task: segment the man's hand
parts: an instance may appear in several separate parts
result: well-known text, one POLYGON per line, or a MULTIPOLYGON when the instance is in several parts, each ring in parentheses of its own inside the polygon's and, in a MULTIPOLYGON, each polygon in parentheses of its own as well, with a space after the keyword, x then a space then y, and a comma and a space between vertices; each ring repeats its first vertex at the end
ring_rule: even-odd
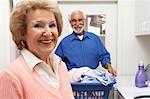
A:
POLYGON ((106 68, 108 71, 110 73, 115 76, 117 76, 117 72, 116 71, 111 65, 112 64, 108 64, 107 63, 106 68))

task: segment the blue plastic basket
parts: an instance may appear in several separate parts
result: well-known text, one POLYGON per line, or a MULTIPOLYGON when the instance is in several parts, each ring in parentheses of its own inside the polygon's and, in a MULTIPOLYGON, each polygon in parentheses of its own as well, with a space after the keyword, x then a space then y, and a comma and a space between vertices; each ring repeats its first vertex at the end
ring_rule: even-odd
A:
POLYGON ((74 95, 75 99, 108 99, 109 93, 113 86, 113 84, 108 84, 110 85, 105 86, 100 83, 71 83, 72 88, 74 95))

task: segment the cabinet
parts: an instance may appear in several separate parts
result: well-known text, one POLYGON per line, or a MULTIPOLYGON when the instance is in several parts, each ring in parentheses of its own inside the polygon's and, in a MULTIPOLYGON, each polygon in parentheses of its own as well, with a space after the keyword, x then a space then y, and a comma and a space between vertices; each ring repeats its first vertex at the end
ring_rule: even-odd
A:
MULTIPOLYGON (((150 93, 150 83, 148 83, 148 87, 145 87, 141 88, 135 87, 135 76, 117 76, 117 82, 116 86, 115 86, 117 90, 115 91, 117 92, 116 97, 118 97, 113 99, 134 99, 135 97, 142 96, 148 96, 150 95, 149 91, 150 93)), ((150 98, 140 98, 143 99, 150 99, 150 98)))
POLYGON ((109 97, 109 99, 125 99, 122 94, 121 94, 117 88, 115 88, 115 85, 110 92, 109 97))
POLYGON ((116 93, 116 97, 113 98, 115 99, 125 99, 122 95, 118 90, 114 91, 115 93, 116 91, 115 95, 116 93))
POLYGON ((150 0, 135 0, 135 30, 136 36, 139 36, 150 35, 150 0))

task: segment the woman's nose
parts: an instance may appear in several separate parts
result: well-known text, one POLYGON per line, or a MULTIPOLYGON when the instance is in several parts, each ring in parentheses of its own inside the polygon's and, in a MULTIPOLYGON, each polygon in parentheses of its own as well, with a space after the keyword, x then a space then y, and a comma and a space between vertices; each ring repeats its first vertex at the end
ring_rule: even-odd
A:
POLYGON ((45 29, 44 33, 43 31, 43 36, 52 35, 52 30, 48 27, 50 26, 46 26, 45 29))

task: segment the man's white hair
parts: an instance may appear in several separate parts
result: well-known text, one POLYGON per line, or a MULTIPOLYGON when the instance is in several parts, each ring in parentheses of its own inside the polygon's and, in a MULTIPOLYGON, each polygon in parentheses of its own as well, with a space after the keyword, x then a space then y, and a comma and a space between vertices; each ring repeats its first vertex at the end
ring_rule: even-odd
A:
POLYGON ((72 15, 76 13, 79 13, 83 15, 84 19, 86 19, 86 15, 83 11, 79 10, 77 10, 73 11, 71 14, 70 13, 68 18, 69 20, 70 21, 71 21, 72 15))

